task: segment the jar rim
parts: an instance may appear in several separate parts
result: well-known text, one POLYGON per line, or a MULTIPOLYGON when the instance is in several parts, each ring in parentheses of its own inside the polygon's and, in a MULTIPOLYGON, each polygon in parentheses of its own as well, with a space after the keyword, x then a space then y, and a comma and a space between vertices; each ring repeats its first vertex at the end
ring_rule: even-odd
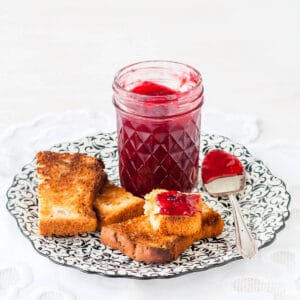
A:
POLYGON ((122 68, 118 71, 114 77, 112 89, 116 92, 122 93, 123 95, 128 97, 131 101, 135 101, 133 96, 138 96, 139 100, 143 99, 143 101, 154 101, 157 99, 161 99, 162 95, 145 95, 136 93, 126 89, 120 85, 119 80, 121 74, 128 69, 129 70, 134 67, 140 65, 144 64, 159 63, 169 63, 174 65, 186 67, 196 74, 197 80, 194 86, 189 89, 178 94, 163 95, 164 100, 173 101, 178 101, 179 98, 185 98, 185 96, 198 89, 202 84, 202 76, 200 72, 189 64, 182 63, 177 61, 169 60, 146 60, 133 63, 122 68))

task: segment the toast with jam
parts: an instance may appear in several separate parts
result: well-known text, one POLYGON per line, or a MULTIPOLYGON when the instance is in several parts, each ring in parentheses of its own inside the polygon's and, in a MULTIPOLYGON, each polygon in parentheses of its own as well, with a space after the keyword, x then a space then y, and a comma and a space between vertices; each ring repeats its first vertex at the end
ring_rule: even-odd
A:
POLYGON ((106 245, 114 249, 121 251, 122 253, 135 260, 147 263, 154 263, 161 264, 170 262, 177 259, 179 255, 194 243, 200 239, 216 237, 222 233, 224 224, 221 215, 212 209, 202 201, 201 208, 201 229, 196 233, 189 235, 168 235, 154 229, 148 216, 144 215, 119 223, 103 226, 101 232, 101 242, 106 245))
POLYGON ((171 235, 173 234, 178 235, 191 235, 198 232, 201 228, 201 211, 202 207, 201 203, 202 201, 199 193, 183 193, 176 191, 170 191, 162 189, 156 189, 145 195, 145 213, 149 218, 151 224, 154 229, 164 234, 171 235))
POLYGON ((145 196, 146 200, 136 197, 121 187, 116 186, 107 180, 103 162, 97 158, 78 153, 73 154, 67 153, 59 153, 46 151, 37 153, 37 172, 39 183, 38 187, 39 213, 39 230, 41 235, 49 236, 53 235, 60 236, 66 236, 95 231, 97 227, 101 229, 101 242, 111 248, 120 250, 122 253, 135 260, 150 263, 167 263, 174 260, 186 249, 199 239, 216 237, 223 232, 223 221, 220 215, 201 200, 200 194, 186 194, 174 191, 160 190, 154 190, 145 196))

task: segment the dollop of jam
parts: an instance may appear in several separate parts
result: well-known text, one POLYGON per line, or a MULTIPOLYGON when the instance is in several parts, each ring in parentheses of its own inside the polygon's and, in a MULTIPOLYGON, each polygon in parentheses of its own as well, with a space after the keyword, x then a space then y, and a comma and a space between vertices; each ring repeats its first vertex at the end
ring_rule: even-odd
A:
POLYGON ((157 205, 160 207, 160 214, 165 215, 174 215, 181 216, 183 215, 188 216, 192 216, 199 211, 200 194, 186 194, 176 191, 167 191, 161 193, 157 195, 156 200, 157 205))
POLYGON ((138 94, 150 96, 160 96, 173 95, 178 93, 178 92, 166 86, 161 85, 153 82, 147 81, 145 81, 140 84, 132 89, 131 92, 138 94))
POLYGON ((215 149, 208 152, 204 158, 202 164, 202 178, 204 185, 216 179, 244 174, 244 168, 238 158, 222 150, 218 149, 215 149))

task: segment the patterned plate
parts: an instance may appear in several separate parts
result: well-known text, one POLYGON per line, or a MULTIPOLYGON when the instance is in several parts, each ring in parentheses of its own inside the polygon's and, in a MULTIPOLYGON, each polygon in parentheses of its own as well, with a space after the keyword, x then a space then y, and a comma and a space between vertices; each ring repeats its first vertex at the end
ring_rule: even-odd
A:
MULTIPOLYGON (((36 250, 56 263, 73 267, 85 272, 114 277, 127 277, 144 279, 172 277, 195 271, 201 271, 214 266, 218 266, 236 259, 241 258, 236 249, 232 214, 228 200, 224 198, 213 198, 203 191, 201 181, 195 190, 202 192, 205 201, 216 210, 221 213, 225 222, 224 233, 217 238, 207 239, 196 242, 175 261, 164 265, 153 264, 149 265, 131 260, 118 251, 108 248, 99 242, 99 232, 84 234, 72 237, 43 237, 38 234, 38 210, 36 193, 37 189, 37 179, 35 169, 35 160, 22 168, 21 173, 16 175, 7 193, 8 200, 7 208, 15 218, 22 233, 29 239, 36 250)), ((260 248, 269 244, 274 240, 277 232, 284 227, 285 220, 290 216, 288 209, 290 197, 283 182, 272 174, 263 162, 253 157, 244 146, 233 142, 225 137, 214 135, 202 134, 202 154, 213 148, 220 148, 237 156, 242 162, 247 172, 246 188, 239 197, 239 201, 244 218, 251 230, 259 247, 260 248)), ((61 152, 65 151, 86 153, 104 159, 109 179, 118 184, 118 161, 116 141, 116 134, 101 133, 95 136, 86 137, 74 142, 55 145, 51 150, 61 152)))

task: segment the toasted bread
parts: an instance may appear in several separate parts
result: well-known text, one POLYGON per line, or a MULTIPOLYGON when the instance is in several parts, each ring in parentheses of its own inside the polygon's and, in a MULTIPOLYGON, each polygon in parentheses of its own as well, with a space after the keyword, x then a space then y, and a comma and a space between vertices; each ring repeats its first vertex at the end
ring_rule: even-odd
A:
POLYGON ((96 158, 82 154, 76 153, 75 154, 50 152, 46 152, 39 152, 37 155, 37 171, 39 182, 38 190, 39 212, 39 230, 41 235, 49 236, 50 235, 73 235, 93 231, 97 229, 97 220, 96 215, 92 208, 94 199, 96 194, 106 180, 106 175, 104 171, 104 163, 96 158))
POLYGON ((127 221, 106 226, 103 227, 101 233, 101 242, 106 245, 114 249, 117 249, 129 257, 135 260, 147 263, 166 263, 174 260, 187 248, 193 243, 199 239, 215 237, 222 233, 223 229, 223 220, 219 214, 202 202, 202 225, 200 231, 190 236, 165 235, 153 229, 149 221, 149 217, 144 215, 127 221))
MULTIPOLYGON (((161 207, 157 204, 157 196, 170 191, 162 189, 156 189, 145 195, 145 206, 144 204, 145 215, 149 215, 149 220, 154 230, 158 231, 163 234, 168 235, 191 235, 197 232, 201 229, 201 198, 200 194, 186 194, 172 191, 172 193, 176 193, 180 195, 189 195, 196 196, 199 201, 194 203, 194 207, 195 211, 192 215, 178 215, 160 214, 161 207)), ((176 200, 172 200, 171 204, 173 208, 176 200)))
POLYGON ((98 219, 98 227, 120 222, 142 215, 144 211, 143 208, 145 201, 141 198, 133 196, 130 192, 128 192, 123 188, 115 185, 108 181, 107 181, 102 190, 96 197, 94 204, 94 208, 96 212, 98 219))

